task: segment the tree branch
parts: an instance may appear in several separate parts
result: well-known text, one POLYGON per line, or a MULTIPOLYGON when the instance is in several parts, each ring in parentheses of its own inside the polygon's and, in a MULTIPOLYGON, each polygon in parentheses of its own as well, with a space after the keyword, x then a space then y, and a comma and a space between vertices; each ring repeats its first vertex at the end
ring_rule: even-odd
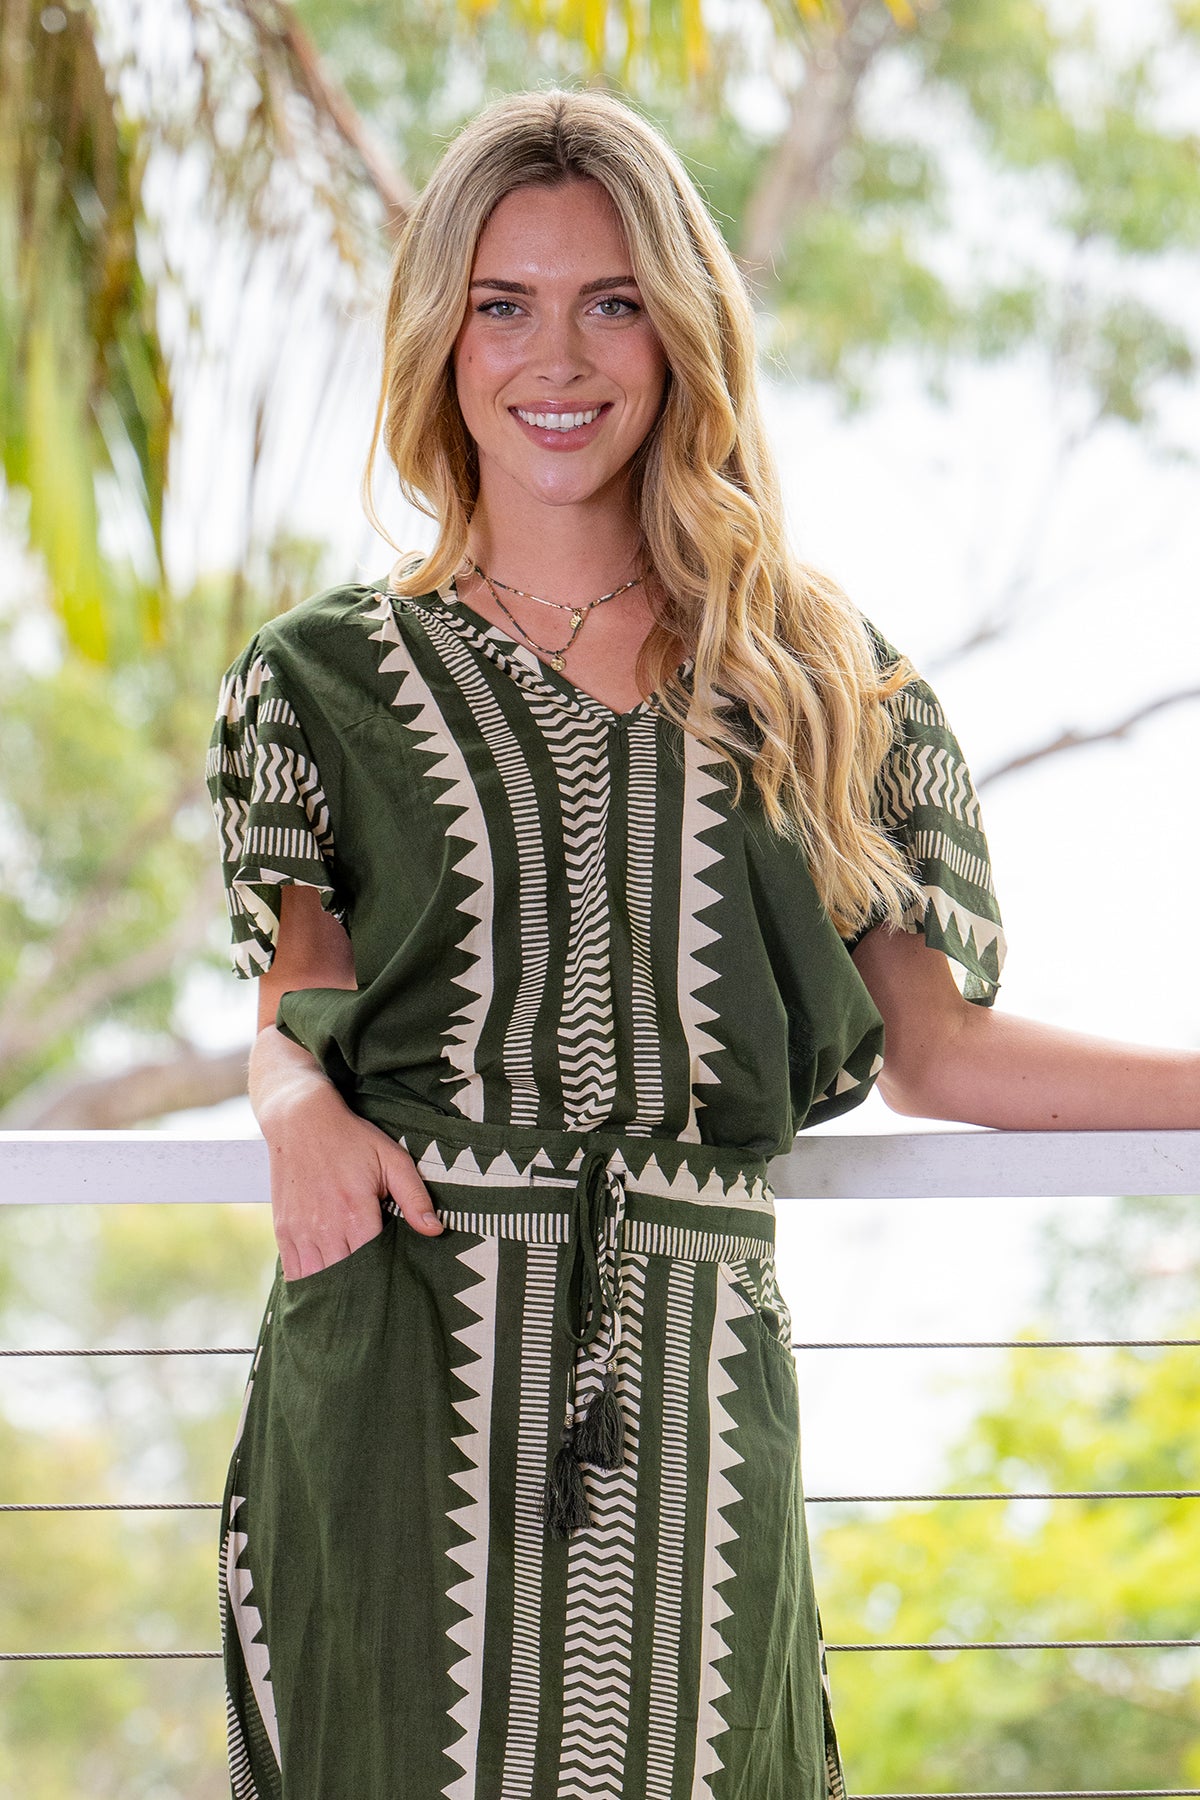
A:
POLYGON ((245 1094, 249 1045, 218 1054, 202 1053, 189 1046, 178 1056, 167 1061, 147 1062, 113 1075, 90 1078, 55 1075, 23 1091, 0 1116, 0 1128, 8 1130, 111 1130, 135 1128, 174 1112, 209 1107, 245 1094))
POLYGON ((977 787, 981 789, 1025 768, 1058 755, 1096 743, 1119 740, 1127 736, 1136 726, 1158 713, 1176 705, 1200 700, 1200 686, 1193 686, 1163 695, 1141 706, 1108 726, 1089 731, 1082 731, 1072 728, 1065 731, 1056 738, 1022 752, 991 768, 976 780, 977 787))
POLYGON ((220 881, 219 870, 212 868, 202 877, 195 901, 162 937, 138 948, 115 963, 97 968, 80 978, 56 1000, 42 1002, 32 1013, 13 1016, 0 1043, 0 1064, 20 1062, 63 1035, 87 1022, 103 1004, 161 977, 181 954, 195 952, 203 942, 214 915, 220 881))
POLYGON ((784 132, 773 149, 746 207, 739 254, 743 266, 752 279, 770 270, 782 248, 787 229, 808 210, 824 201, 830 192, 835 162, 854 130, 858 93, 870 66, 897 29, 885 8, 873 5, 870 0, 848 0, 837 23, 811 29, 813 46, 807 55, 803 85, 789 96, 789 118, 784 132))
POLYGON ((326 71, 313 41, 284 0, 271 0, 268 6, 261 0, 243 0, 249 21, 261 41, 268 37, 285 51, 297 90, 304 94, 317 117, 325 119, 356 156, 386 210, 388 227, 393 237, 398 236, 415 202, 417 192, 391 161, 365 124, 342 87, 326 71))

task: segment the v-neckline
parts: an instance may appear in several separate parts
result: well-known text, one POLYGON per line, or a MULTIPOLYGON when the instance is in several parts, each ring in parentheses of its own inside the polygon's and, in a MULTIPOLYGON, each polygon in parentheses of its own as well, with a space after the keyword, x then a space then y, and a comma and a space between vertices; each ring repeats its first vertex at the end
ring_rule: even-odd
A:
MULTIPOLYGON (((529 646, 512 638, 462 598, 452 577, 442 588, 427 596, 437 600, 468 637, 491 643, 496 660, 518 681, 530 680, 560 700, 615 724, 634 722, 645 714, 659 709, 659 689, 624 711, 614 708, 555 669, 529 646)), ((692 671, 693 659, 688 656, 674 672, 682 679, 692 671)))

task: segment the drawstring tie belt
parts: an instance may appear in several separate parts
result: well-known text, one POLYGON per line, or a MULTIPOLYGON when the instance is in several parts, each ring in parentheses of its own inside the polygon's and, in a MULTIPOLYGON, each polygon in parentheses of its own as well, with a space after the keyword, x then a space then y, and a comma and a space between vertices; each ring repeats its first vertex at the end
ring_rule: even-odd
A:
POLYGON ((626 1197, 623 1175, 608 1168, 610 1152, 595 1149, 585 1154, 572 1197, 569 1220, 570 1258, 567 1281, 555 1318, 573 1347, 568 1366, 565 1416, 560 1445, 551 1462, 545 1486, 543 1515, 549 1534, 561 1538, 593 1524, 580 1465, 611 1471, 624 1463, 625 1421, 617 1395, 617 1361, 621 1338, 621 1283, 620 1250, 626 1197), (578 1355, 595 1343, 607 1321, 602 1384, 582 1417, 577 1417, 576 1392, 578 1355))

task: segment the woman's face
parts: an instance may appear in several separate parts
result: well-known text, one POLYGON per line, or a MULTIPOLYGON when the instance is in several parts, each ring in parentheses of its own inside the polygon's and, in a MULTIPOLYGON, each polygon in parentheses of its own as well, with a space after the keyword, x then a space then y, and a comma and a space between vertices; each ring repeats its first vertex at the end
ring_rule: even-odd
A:
POLYGON ((581 503, 613 490, 658 416, 668 369, 662 346, 642 306, 623 230, 605 188, 591 179, 571 179, 553 187, 517 188, 499 202, 481 233, 472 270, 467 310, 452 353, 457 394, 467 429, 478 447, 481 498, 500 502, 521 495, 555 507, 581 503))

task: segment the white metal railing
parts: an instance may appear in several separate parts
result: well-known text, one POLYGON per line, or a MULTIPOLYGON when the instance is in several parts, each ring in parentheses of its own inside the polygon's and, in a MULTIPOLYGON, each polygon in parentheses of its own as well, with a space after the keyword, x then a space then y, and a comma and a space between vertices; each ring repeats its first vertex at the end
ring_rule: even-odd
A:
MULTIPOLYGON (((993 1198, 1200 1194, 1200 1132, 990 1132, 958 1130, 863 1136, 823 1135, 804 1138, 772 1167, 772 1182, 780 1205, 800 1196, 813 1199, 993 1198)), ((185 1139, 144 1132, 0 1133, 0 1205, 265 1203, 268 1198, 267 1152, 261 1138, 185 1139)), ((1200 1346, 1196 1339, 1024 1339, 797 1342, 793 1350, 864 1352, 1011 1348, 1200 1346)), ((1149 1490, 1092 1490, 1038 1494, 995 1492, 807 1496, 808 1506, 921 1502, 987 1503, 1014 1499, 1128 1501, 1167 1497, 1200 1500, 1200 1490, 1172 1488, 1149 1490)), ((832 1654, 901 1651, 1200 1649, 1196 1639, 1096 1639, 902 1643, 830 1643, 832 1654)), ((1146 1800, 1153 1796, 1200 1796, 1200 1788, 1028 1790, 992 1796, 979 1793, 937 1796, 939 1800, 1146 1800)), ((17 1502, 0 1498, 0 1512, 216 1511, 216 1501, 149 1501, 105 1503, 17 1502)), ((155 1346, 64 1350, 0 1348, 0 1357, 249 1355, 253 1347, 155 1346)), ((5 1652, 0 1647, 0 1661, 215 1660, 218 1651, 5 1652)), ((892 1794, 859 1800, 927 1800, 927 1796, 892 1794)))

